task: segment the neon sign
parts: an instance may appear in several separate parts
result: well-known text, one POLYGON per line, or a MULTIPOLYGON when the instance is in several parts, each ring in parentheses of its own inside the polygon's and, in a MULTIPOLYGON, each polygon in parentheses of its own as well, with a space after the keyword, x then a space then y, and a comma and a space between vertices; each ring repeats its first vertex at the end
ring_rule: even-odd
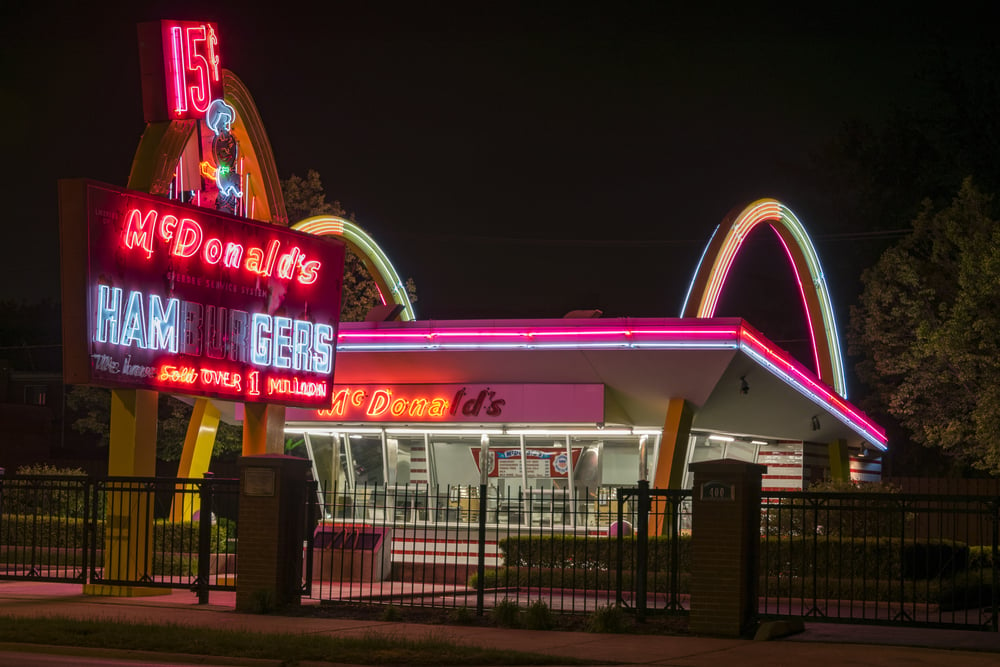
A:
POLYGON ((222 97, 222 82, 218 30, 216 23, 189 21, 164 21, 139 24, 140 58, 143 83, 144 110, 147 122, 170 120, 198 119, 204 117, 212 101, 222 97))
POLYGON ((286 414, 287 421, 384 422, 419 423, 436 422, 494 423, 499 422, 531 423, 538 422, 599 422, 604 420, 604 386, 600 384, 442 384, 388 385, 335 385, 327 408, 316 410, 289 410, 286 414))
POLYGON ((339 317, 344 246, 328 240, 187 205, 173 204, 156 197, 81 180, 60 181, 61 228, 64 266, 64 345, 67 382, 131 388, 165 388, 190 394, 316 408, 330 405, 339 317))
POLYGON ((207 161, 200 162, 200 173, 213 181, 218 191, 216 198, 216 209, 236 214, 237 202, 244 195, 240 185, 240 175, 238 171, 239 149, 238 143, 231 131, 231 127, 236 118, 236 110, 220 98, 212 101, 206 114, 206 124, 213 133, 211 150, 216 166, 207 161))
POLYGON ((169 212, 161 213, 159 209, 148 206, 130 207, 121 237, 121 243, 128 250, 143 250, 147 258, 152 257, 158 240, 174 257, 185 258, 198 257, 203 264, 213 266, 218 265, 232 269, 242 269, 262 277, 275 277, 285 280, 295 280, 303 285, 310 285, 316 282, 322 263, 316 260, 307 260, 306 254, 296 245, 281 253, 281 240, 271 240, 265 247, 247 247, 237 240, 224 240, 218 237, 206 237, 203 227, 193 217, 179 217, 169 212))

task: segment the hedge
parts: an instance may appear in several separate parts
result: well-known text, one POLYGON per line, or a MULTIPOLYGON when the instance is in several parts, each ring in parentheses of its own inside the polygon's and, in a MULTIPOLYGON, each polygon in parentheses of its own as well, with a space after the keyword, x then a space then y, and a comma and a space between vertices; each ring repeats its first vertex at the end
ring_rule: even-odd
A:
MULTIPOLYGON (((613 538, 599 538, 570 535, 545 535, 541 536, 517 536, 500 539, 498 544, 504 556, 504 562, 509 567, 570 568, 577 570, 616 570, 618 565, 618 540, 613 538)), ((649 537, 647 549, 648 570, 670 571, 673 557, 671 540, 663 536, 649 537)), ((691 536, 684 535, 677 538, 678 558, 680 571, 690 571, 691 559, 691 536)), ((622 560, 629 568, 636 558, 636 541, 634 537, 622 537, 622 560)))
POLYGON ((821 576, 847 577, 864 575, 872 579, 896 580, 901 578, 916 580, 949 577, 968 568, 970 561, 968 544, 946 540, 902 541, 897 538, 845 538, 817 536, 805 538, 762 537, 760 555, 761 573, 768 575, 812 576, 814 567, 821 576))
MULTIPOLYGON (((846 577, 864 572, 871 579, 926 579, 952 576, 969 568, 989 567, 989 553, 977 548, 974 553, 965 543, 946 540, 902 541, 897 538, 866 539, 817 536, 813 538, 762 537, 759 554, 761 575, 770 576, 811 576, 814 567, 823 575, 846 577)), ((618 540, 571 535, 509 536, 498 541, 507 568, 524 568, 610 571, 618 569, 618 540)), ((670 537, 654 536, 649 538, 647 569, 652 572, 672 570, 673 550, 670 537)), ((692 546, 690 535, 677 536, 678 568, 681 573, 691 572, 692 546)), ((621 542, 624 569, 631 569, 636 557, 636 539, 626 536, 621 542)))
MULTIPOLYGON (((41 549, 64 548, 82 548, 84 528, 88 522, 78 518, 31 515, 5 515, 0 515, 0 546, 35 546, 41 549)), ((155 552, 193 553, 198 551, 199 522, 173 522, 154 520, 153 547, 155 552)), ((210 539, 210 551, 217 553, 228 553, 231 549, 231 540, 236 536, 235 525, 221 518, 217 524, 212 525, 210 539)), ((98 520, 95 524, 94 538, 99 549, 103 546, 105 530, 105 520, 98 520)))
MULTIPOLYGON (((484 588, 545 587, 596 591, 599 590, 617 590, 617 572, 590 569, 505 567, 485 571, 484 588)), ((671 589, 669 574, 664 571, 649 571, 647 575, 647 591, 654 593, 668 593, 671 589)), ((634 590, 634 572, 625 569, 622 573, 622 589, 626 592, 634 590)), ((678 593, 690 593, 690 574, 684 573, 678 576, 678 593)), ((467 582, 470 587, 475 588, 478 580, 477 574, 472 574, 467 582)))

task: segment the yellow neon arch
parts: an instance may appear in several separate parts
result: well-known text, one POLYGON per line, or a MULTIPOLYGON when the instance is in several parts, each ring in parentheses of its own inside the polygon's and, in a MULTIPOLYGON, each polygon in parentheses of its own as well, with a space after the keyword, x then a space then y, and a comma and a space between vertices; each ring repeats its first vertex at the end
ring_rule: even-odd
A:
POLYGON ((828 286, 815 249, 803 226, 790 209, 774 199, 760 199, 740 210, 735 208, 715 230, 699 262, 682 309, 682 317, 713 317, 732 264, 746 237, 759 225, 768 223, 778 236, 787 254, 801 295, 811 339, 816 372, 819 378, 833 387, 837 393, 846 398, 846 381, 839 337, 836 327, 828 286), (811 280, 803 280, 807 274, 811 280))
POLYGON ((376 284, 382 303, 386 304, 389 300, 404 307, 399 317, 404 321, 412 321, 416 319, 406 288, 386 255, 370 236, 359 226, 351 221, 337 216, 322 215, 308 218, 291 225, 292 229, 321 236, 328 235, 340 237, 354 253, 362 260, 376 284))

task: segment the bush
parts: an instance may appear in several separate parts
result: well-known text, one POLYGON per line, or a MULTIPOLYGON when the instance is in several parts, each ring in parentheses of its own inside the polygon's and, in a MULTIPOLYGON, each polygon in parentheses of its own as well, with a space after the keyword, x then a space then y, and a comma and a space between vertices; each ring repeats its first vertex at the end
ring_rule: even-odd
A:
POLYGON ((825 480, 811 485, 801 497, 782 498, 778 504, 768 506, 763 512, 762 534, 796 536, 819 534, 828 536, 881 538, 898 537, 903 534, 903 528, 912 522, 913 514, 906 512, 903 505, 891 497, 900 492, 897 486, 884 482, 850 482, 825 480))
MULTIPOLYGON (((194 553, 199 551, 200 522, 172 522, 165 520, 156 520, 154 524, 154 551, 194 553)), ((209 551, 213 553, 230 553, 230 539, 236 538, 235 523, 227 520, 221 520, 211 526, 210 534, 209 551)))
POLYGON ((968 573, 968 576, 957 577, 946 585, 942 585, 937 601, 942 611, 952 611, 968 609, 979 609, 991 606, 995 599, 1000 599, 1000 589, 993 587, 993 570, 989 569, 968 573))
POLYGON ((555 620, 552 612, 549 607, 543 600, 539 599, 527 607, 522 616, 522 624, 524 628, 534 630, 547 630, 555 627, 555 620))
POLYGON ((589 618, 586 628, 588 632, 601 633, 618 633, 622 632, 626 629, 625 616, 620 606, 615 605, 599 606, 589 618))
POLYGON ((519 626, 519 620, 520 610, 516 602, 504 597, 491 611, 490 616, 494 624, 500 627, 509 628, 515 628, 519 626))
MULTIPOLYGON (((60 549, 82 549, 84 545, 84 531, 88 522, 81 518, 40 515, 0 515, 0 546, 36 546, 39 550, 60 549)), ((165 521, 155 521, 153 527, 153 549, 155 554, 196 554, 198 550, 199 526, 197 522, 172 523, 165 521)), ((232 548, 229 535, 235 537, 235 523, 220 521, 218 525, 212 525, 210 551, 214 553, 229 553, 232 548)), ((87 544, 88 549, 94 546, 101 551, 104 547, 106 520, 95 521, 92 541, 87 544)), ((183 565, 171 564, 168 569, 175 572, 183 569, 183 565)))
MULTIPOLYGON (((70 517, 65 518, 45 515, 2 514, 0 518, 0 545, 9 546, 36 546, 42 549, 82 548, 84 543, 84 532, 87 522, 80 518, 70 517)), ((103 541, 103 521, 96 525, 96 541, 99 549, 103 541)))
POLYGON ((447 615, 448 621, 450 623, 461 625, 468 625, 474 622, 475 618, 473 612, 467 607, 457 607, 450 610, 447 615))
POLYGON ((974 546, 969 548, 969 556, 968 569, 975 570, 994 567, 992 547, 974 546))
POLYGON ((27 477, 16 477, 0 481, 2 504, 0 511, 6 514, 45 515, 68 517, 83 517, 89 500, 86 473, 80 468, 60 468, 45 464, 36 464, 17 468, 17 475, 27 477))
MULTIPOLYGON (((560 568, 525 568, 513 567, 487 570, 484 577, 484 588, 546 587, 582 590, 591 590, 614 591, 617 587, 617 572, 611 571, 579 570, 560 568)), ((667 572, 649 571, 647 575, 647 588, 648 592, 670 593, 671 581, 667 572)), ((635 578, 633 570, 624 570, 622 574, 622 587, 624 591, 634 590, 635 578)), ((690 593, 690 573, 680 573, 678 577, 678 593, 690 593)), ((471 588, 476 588, 478 577, 474 574, 468 578, 467 585, 471 588)))
POLYGON ((87 473, 82 468, 61 468, 45 463, 37 463, 20 466, 16 470, 17 476, 45 476, 49 477, 58 476, 81 477, 86 477, 87 473))
POLYGON ((858 538, 818 536, 797 537, 762 537, 760 552, 760 574, 768 576, 810 576, 815 570, 824 576, 865 578, 887 580, 909 579, 918 580, 950 576, 967 568, 970 558, 968 544, 946 540, 904 541, 897 538, 858 538))
MULTIPOLYGON (((619 560, 617 538, 570 535, 532 535, 502 538, 498 543, 507 566, 512 567, 566 568, 576 570, 617 570, 619 560)), ((673 547, 671 539, 666 536, 653 536, 648 539, 647 555, 649 570, 669 571, 672 565, 673 547)), ((678 565, 681 571, 689 571, 691 560, 691 539, 689 534, 677 537, 678 565)), ((636 559, 636 539, 630 536, 622 538, 622 560, 629 569, 636 559)))

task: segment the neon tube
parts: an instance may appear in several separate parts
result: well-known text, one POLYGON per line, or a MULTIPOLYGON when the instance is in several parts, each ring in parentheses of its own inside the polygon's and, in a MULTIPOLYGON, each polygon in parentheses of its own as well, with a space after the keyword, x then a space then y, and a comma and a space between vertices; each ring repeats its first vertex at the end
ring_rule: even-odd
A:
POLYGON ((625 322, 609 320, 603 328, 588 321, 586 326, 575 327, 538 321, 511 322, 507 328, 489 327, 448 326, 444 323, 358 329, 342 327, 338 334, 337 352, 379 351, 394 352, 429 350, 513 350, 536 349, 566 350, 607 349, 694 349, 698 350, 739 349, 780 379, 829 412, 864 439, 885 451, 887 439, 883 430, 783 351, 775 347, 740 319, 716 319, 717 324, 692 325, 690 320, 680 319, 672 326, 666 320, 629 321, 625 322))
POLYGON ((339 236, 353 249, 370 261, 375 268, 378 275, 372 275, 381 300, 384 306, 389 298, 404 307, 400 317, 404 321, 414 321, 415 317, 412 305, 404 285, 388 257, 369 235, 361 227, 346 219, 334 216, 315 216, 291 225, 292 229, 321 236, 328 235, 339 236), (388 298, 384 290, 389 292, 388 298))
POLYGON ((724 236, 713 258, 706 254, 716 239, 718 228, 713 234, 698 265, 681 314, 702 318, 714 317, 722 291, 735 258, 748 234, 758 225, 765 222, 779 223, 795 241, 795 247, 790 247, 782 240, 795 271, 794 257, 799 256, 809 269, 811 281, 805 282, 797 275, 813 343, 817 375, 832 385, 837 393, 846 398, 846 380, 839 336, 837 330, 828 286, 815 249, 803 226, 790 209, 774 199, 761 199, 749 205, 734 219, 723 224, 724 236), (826 378, 819 362, 819 329, 809 314, 806 291, 815 292, 823 323, 822 332, 830 358, 832 377, 826 378), (696 306, 690 299, 692 288, 705 276, 705 285, 696 306))

